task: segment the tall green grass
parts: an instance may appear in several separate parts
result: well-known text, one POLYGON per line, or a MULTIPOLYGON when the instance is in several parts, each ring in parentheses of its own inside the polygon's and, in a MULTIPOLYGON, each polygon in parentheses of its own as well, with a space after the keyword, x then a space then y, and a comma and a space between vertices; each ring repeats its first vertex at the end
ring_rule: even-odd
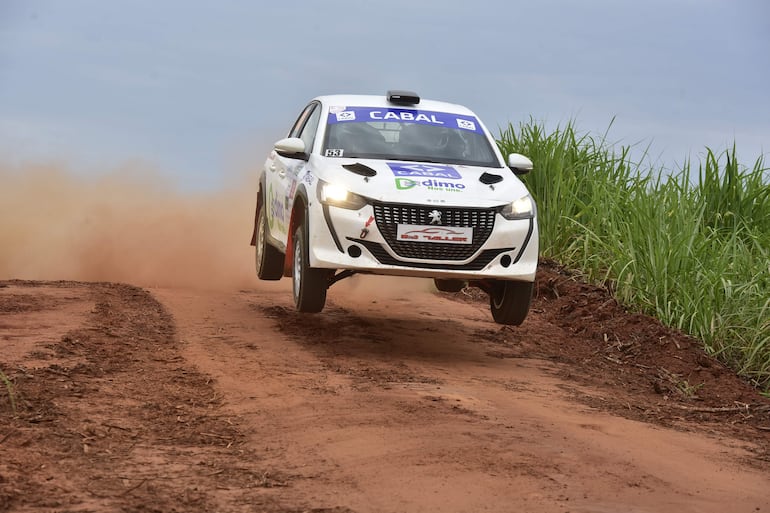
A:
POLYGON ((735 148, 716 154, 707 148, 704 160, 694 163, 687 159, 679 170, 662 169, 631 160, 629 147, 609 145, 606 138, 577 133, 573 122, 548 132, 542 123, 531 121, 502 130, 498 142, 503 153, 518 152, 531 157, 536 169, 524 178, 538 204, 542 254, 583 272, 588 280, 608 285, 620 302, 649 314, 704 341, 705 348, 762 389, 770 391, 770 175, 761 156, 750 169, 739 165, 735 148))

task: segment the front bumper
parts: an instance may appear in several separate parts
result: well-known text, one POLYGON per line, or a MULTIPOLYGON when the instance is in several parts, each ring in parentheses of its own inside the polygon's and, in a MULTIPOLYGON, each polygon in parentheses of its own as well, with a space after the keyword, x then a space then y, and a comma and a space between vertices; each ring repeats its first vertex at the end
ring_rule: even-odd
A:
POLYGON ((310 263, 312 267, 355 270, 361 272, 418 277, 475 280, 482 279, 494 279, 534 281, 538 255, 538 232, 536 219, 507 220, 492 209, 472 209, 427 205, 409 205, 385 203, 368 204, 359 210, 350 210, 323 204, 314 200, 309 206, 310 263), (395 240, 395 226, 400 222, 408 223, 421 209, 442 209, 449 226, 474 226, 473 243, 465 245, 425 242, 403 242, 395 240))

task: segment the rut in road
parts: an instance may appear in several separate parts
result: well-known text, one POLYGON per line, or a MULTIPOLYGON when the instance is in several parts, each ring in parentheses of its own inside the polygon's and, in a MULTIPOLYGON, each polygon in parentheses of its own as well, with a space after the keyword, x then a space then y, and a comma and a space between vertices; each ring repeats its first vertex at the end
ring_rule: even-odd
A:
POLYGON ((361 283, 335 292, 324 314, 300 315, 291 308, 288 283, 260 285, 259 289, 228 293, 156 288, 153 292, 175 316, 186 359, 214 379, 227 407, 240 418, 252 446, 261 451, 265 464, 293 477, 290 490, 277 490, 277 497, 289 496, 320 508, 342 508, 359 511, 476 511, 482 506, 490 511, 747 511, 770 506, 770 475, 744 463, 754 457, 752 444, 650 425, 601 412, 576 399, 608 400, 608 391, 564 379, 564 365, 511 350, 541 339, 557 340, 563 344, 581 344, 579 337, 547 321, 536 311, 520 329, 501 328, 492 324, 484 304, 463 304, 428 292, 424 281, 408 280, 389 295, 387 279, 367 278, 361 283))

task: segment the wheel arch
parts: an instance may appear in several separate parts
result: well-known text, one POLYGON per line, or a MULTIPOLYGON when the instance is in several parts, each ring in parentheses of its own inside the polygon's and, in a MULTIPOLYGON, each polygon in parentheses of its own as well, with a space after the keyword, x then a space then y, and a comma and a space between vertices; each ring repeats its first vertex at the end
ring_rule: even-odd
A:
POLYGON ((288 277, 292 275, 294 246, 293 239, 293 234, 298 226, 303 225, 307 227, 308 223, 308 206, 309 202, 306 187, 298 187, 295 196, 292 207, 292 211, 288 230, 287 245, 285 253, 284 272, 284 276, 288 277))
POLYGON ((260 178, 259 182, 257 186, 257 194, 255 210, 254 222, 252 231, 252 235, 250 245, 252 246, 256 246, 257 228, 259 210, 261 206, 264 201, 264 186, 265 178, 263 173, 260 178))

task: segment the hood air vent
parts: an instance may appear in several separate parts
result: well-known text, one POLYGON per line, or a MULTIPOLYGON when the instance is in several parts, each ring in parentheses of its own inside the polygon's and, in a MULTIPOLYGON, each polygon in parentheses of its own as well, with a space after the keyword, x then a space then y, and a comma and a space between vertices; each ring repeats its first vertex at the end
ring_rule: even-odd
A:
POLYGON ((366 165, 359 163, 352 164, 346 164, 341 166, 351 172, 361 176, 368 177, 372 177, 376 175, 377 171, 366 165))
POLYGON ((486 185, 490 185, 498 183, 502 181, 504 177, 498 175, 485 172, 479 177, 479 181, 486 185))

